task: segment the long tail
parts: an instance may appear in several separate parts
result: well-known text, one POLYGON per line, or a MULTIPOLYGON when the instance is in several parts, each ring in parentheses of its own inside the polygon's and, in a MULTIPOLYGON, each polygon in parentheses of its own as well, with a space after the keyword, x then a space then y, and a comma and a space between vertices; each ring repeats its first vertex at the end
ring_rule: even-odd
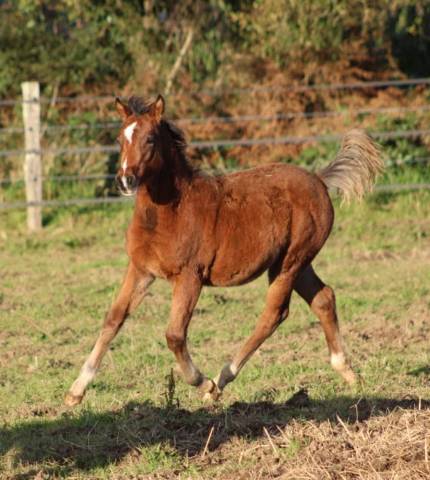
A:
POLYGON ((329 188, 333 188, 338 190, 343 200, 348 202, 352 199, 362 199, 365 193, 371 191, 374 185, 377 175, 383 171, 384 165, 380 155, 379 149, 375 142, 363 130, 355 129, 350 131, 344 136, 341 148, 336 157, 328 166, 317 172, 318 175, 329 188))

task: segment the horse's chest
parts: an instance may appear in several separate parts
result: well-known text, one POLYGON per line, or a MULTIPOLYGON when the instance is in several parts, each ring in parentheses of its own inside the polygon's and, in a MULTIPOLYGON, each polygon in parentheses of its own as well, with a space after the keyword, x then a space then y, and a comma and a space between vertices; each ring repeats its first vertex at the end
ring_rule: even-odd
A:
POLYGON ((127 234, 127 253, 132 262, 140 269, 148 272, 157 277, 168 278, 176 274, 177 268, 176 249, 174 243, 174 236, 162 234, 157 230, 157 216, 148 211, 138 228, 130 228, 127 234))
POLYGON ((152 207, 147 207, 144 211, 141 218, 141 227, 144 231, 149 232, 154 232, 156 229, 159 221, 158 216, 158 214, 156 208, 152 207))

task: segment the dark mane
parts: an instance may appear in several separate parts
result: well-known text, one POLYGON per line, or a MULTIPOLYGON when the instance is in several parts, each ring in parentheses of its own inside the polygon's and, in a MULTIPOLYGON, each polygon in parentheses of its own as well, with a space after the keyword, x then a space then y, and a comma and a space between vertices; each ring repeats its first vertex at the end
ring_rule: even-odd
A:
POLYGON ((187 143, 184 135, 183 131, 170 121, 162 119, 160 123, 161 130, 167 131, 170 138, 176 150, 177 154, 177 158, 179 162, 177 165, 180 165, 180 171, 187 176, 191 177, 193 174, 198 172, 199 170, 193 167, 190 163, 187 157, 186 152, 187 143))
POLYGON ((185 152, 187 145, 185 138, 184 132, 179 128, 175 124, 168 120, 161 120, 161 126, 166 128, 169 133, 174 144, 178 151, 185 157, 185 152))

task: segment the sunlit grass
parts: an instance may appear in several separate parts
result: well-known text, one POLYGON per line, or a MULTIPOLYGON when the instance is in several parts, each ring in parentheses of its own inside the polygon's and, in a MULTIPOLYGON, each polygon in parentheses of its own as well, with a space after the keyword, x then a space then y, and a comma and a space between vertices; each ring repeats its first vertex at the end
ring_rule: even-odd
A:
MULTIPOLYGON (((342 331, 354 365, 364 379, 362 389, 350 390, 329 367, 325 342, 316 318, 297 296, 293 296, 289 318, 252 358, 235 382, 227 387, 221 404, 214 409, 204 408, 197 392, 176 378, 175 391, 169 393, 168 384, 174 360, 165 343, 164 334, 169 313, 170 287, 165 281, 156 282, 141 308, 125 324, 81 406, 70 412, 62 404, 63 395, 78 372, 97 335, 106 310, 116 295, 127 261, 124 249, 124 232, 131 214, 131 206, 78 207, 47 212, 49 220, 41 234, 27 235, 23 215, 14 214, 0 227, 0 417, 0 451, 4 478, 31 477, 41 471, 48 475, 78 478, 110 478, 153 474, 198 476, 211 471, 214 477, 233 476, 244 468, 257 468, 260 457, 247 457, 239 467, 236 454, 268 442, 262 426, 287 429, 291 420, 319 422, 340 415, 347 421, 358 398, 365 398, 378 409, 390 401, 399 401, 406 396, 428 398, 430 293, 429 278, 430 196, 426 191, 370 198, 360 205, 337 207, 334 232, 314 264, 319 275, 335 289, 342 331), (312 403, 285 408, 285 402, 304 387, 312 403), (211 427, 216 425, 209 464, 203 452, 211 427)), ((249 335, 263 307, 267 283, 265 276, 241 288, 207 288, 202 293, 190 329, 190 349, 196 362, 206 374, 214 376, 249 335)), ((281 448, 281 463, 300 454, 303 445, 297 440, 281 448)), ((272 455, 270 446, 264 455, 272 455)))

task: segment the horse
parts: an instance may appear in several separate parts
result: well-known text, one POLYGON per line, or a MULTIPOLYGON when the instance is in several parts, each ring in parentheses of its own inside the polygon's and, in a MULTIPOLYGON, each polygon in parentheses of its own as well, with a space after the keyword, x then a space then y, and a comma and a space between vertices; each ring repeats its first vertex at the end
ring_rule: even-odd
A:
POLYGON ((186 155, 186 143, 183 132, 164 116, 165 102, 161 94, 153 102, 147 102, 135 95, 126 101, 116 98, 116 108, 122 120, 118 141, 120 145, 120 166, 116 178, 119 191, 126 196, 135 196, 134 212, 126 234, 126 246, 129 262, 119 293, 108 311, 98 338, 79 375, 66 394, 65 403, 71 407, 81 402, 88 384, 92 381, 109 346, 128 316, 138 307, 155 278, 163 278, 173 286, 170 319, 166 332, 167 346, 175 355, 179 372, 188 384, 199 389, 205 400, 216 401, 228 383, 232 382, 258 347, 267 339, 288 316, 291 295, 294 290, 305 300, 319 320, 326 338, 332 367, 350 384, 356 383, 356 377, 345 351, 340 334, 333 289, 319 278, 311 264, 330 234, 334 219, 334 210, 328 189, 336 189, 344 200, 361 199, 372 187, 383 166, 378 147, 364 131, 355 129, 345 133, 339 153, 328 166, 314 174, 291 164, 269 164, 225 175, 210 175, 192 167, 186 155), (214 379, 207 378, 193 362, 187 347, 187 332, 192 315, 203 286, 237 286, 251 281, 268 271, 268 288, 265 307, 251 335, 214 379))

